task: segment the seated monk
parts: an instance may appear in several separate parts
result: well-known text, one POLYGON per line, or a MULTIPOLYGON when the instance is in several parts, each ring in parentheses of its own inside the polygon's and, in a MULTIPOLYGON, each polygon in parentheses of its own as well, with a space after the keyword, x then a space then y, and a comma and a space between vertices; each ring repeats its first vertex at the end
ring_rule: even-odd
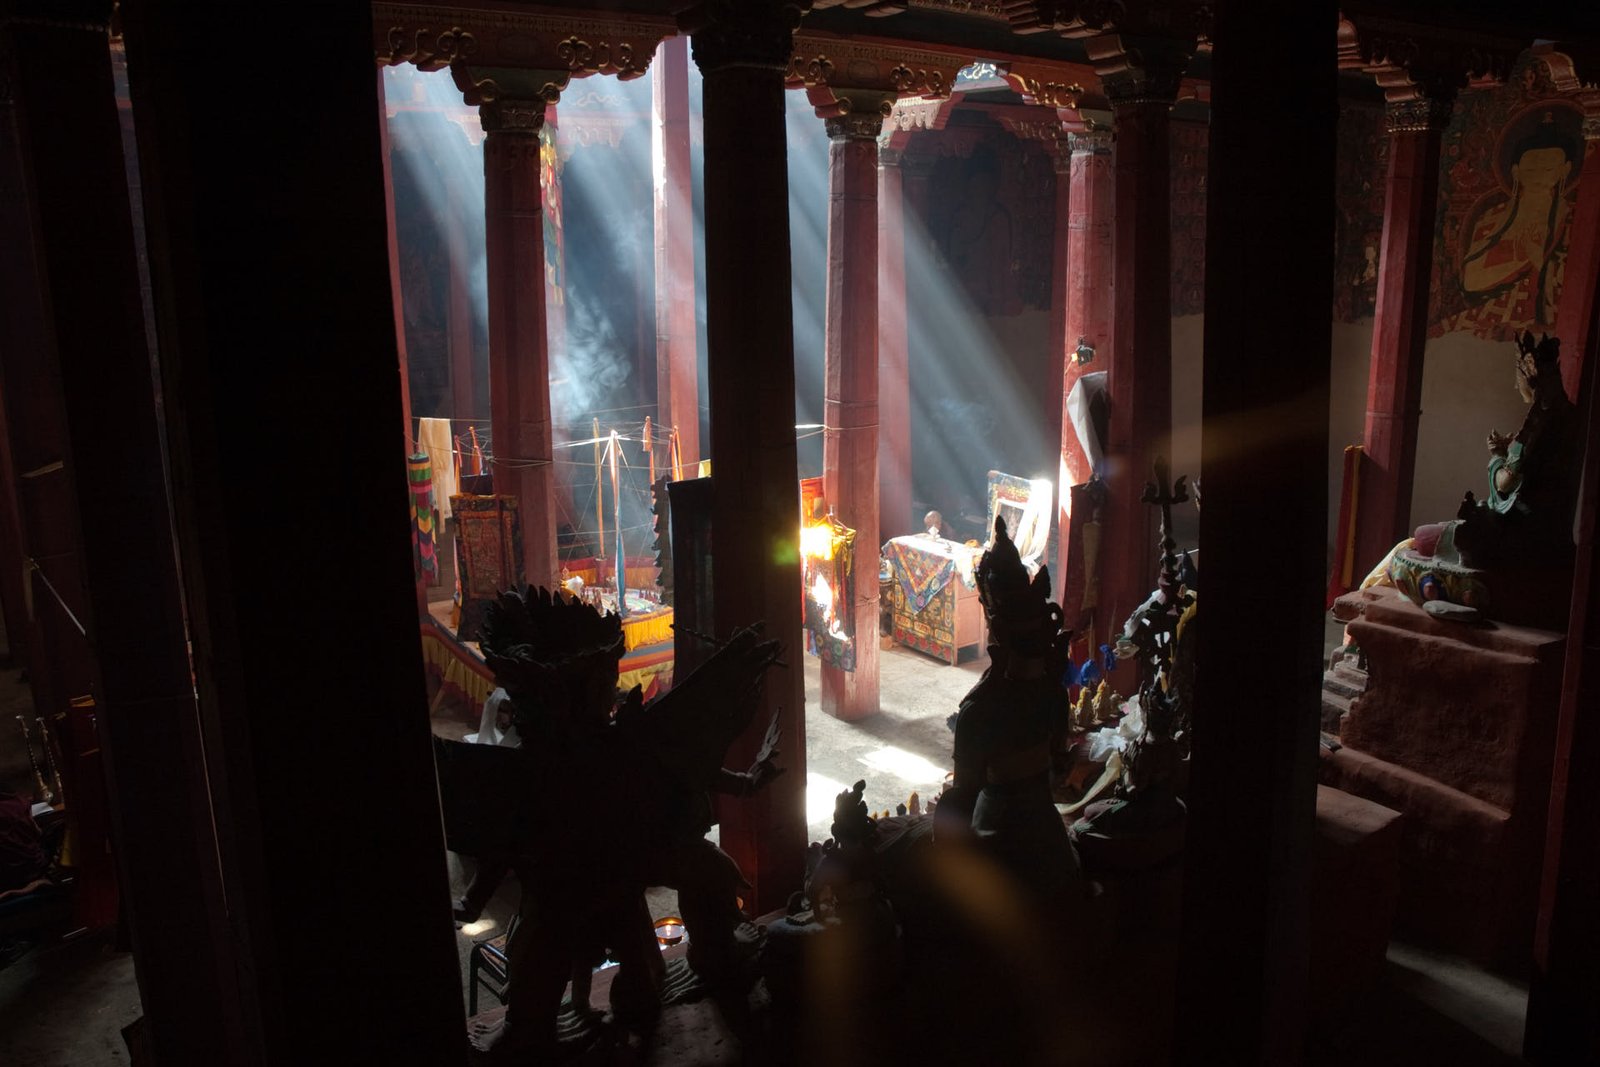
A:
POLYGON ((1489 431, 1488 498, 1481 501, 1468 491, 1454 520, 1417 527, 1412 537, 1399 543, 1362 584, 1362 588, 1393 584, 1414 601, 1446 600, 1486 608, 1489 593, 1481 571, 1562 558, 1570 552, 1573 505, 1576 495, 1578 413, 1564 390, 1558 366, 1559 340, 1545 336, 1535 342, 1530 332, 1519 338, 1514 385, 1531 408, 1515 436, 1489 431))

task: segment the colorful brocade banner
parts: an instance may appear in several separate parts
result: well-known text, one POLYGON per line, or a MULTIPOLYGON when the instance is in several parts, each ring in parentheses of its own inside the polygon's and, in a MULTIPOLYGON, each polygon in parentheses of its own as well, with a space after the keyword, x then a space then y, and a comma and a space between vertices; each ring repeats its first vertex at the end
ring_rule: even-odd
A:
POLYGON ((440 580, 436 541, 435 513, 432 501, 432 476, 431 459, 427 453, 417 453, 408 457, 407 464, 408 481, 411 495, 411 508, 415 577, 419 581, 425 580, 430 584, 435 584, 440 580))

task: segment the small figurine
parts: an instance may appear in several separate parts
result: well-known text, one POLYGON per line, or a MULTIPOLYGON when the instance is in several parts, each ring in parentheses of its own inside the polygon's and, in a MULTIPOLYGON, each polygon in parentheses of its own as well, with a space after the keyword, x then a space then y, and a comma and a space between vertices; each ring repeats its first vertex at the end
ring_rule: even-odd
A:
POLYGON ((1117 715, 1123 698, 1111 688, 1108 681, 1103 679, 1099 684, 1093 703, 1093 725, 1102 725, 1108 722, 1117 715))

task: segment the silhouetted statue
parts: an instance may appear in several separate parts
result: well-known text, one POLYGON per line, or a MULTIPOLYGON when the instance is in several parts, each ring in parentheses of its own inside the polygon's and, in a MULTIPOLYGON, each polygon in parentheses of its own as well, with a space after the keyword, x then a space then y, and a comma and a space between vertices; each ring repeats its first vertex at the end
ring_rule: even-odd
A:
POLYGON ((532 587, 502 594, 490 607, 480 639, 485 658, 509 697, 522 746, 444 745, 440 774, 449 835, 451 811, 498 809, 503 813, 472 835, 477 845, 510 853, 522 888, 520 922, 509 949, 510 987, 504 1024, 475 1031, 474 1044, 501 1063, 551 1048, 564 985, 576 972, 575 993, 586 991, 581 978, 608 953, 619 963, 610 1005, 620 1022, 648 1021, 657 1014, 665 971, 642 893, 651 884, 675 887, 690 938, 689 965, 711 984, 733 982, 741 973, 736 931, 743 920, 737 899, 746 886, 734 861, 704 837, 712 822, 709 791, 749 795, 776 776, 776 719, 752 768, 738 773, 721 766, 727 748, 749 727, 765 672, 777 660, 779 645, 762 639, 758 627, 741 630, 670 691, 645 706, 636 687, 618 707, 615 696, 623 639, 619 617, 532 587))

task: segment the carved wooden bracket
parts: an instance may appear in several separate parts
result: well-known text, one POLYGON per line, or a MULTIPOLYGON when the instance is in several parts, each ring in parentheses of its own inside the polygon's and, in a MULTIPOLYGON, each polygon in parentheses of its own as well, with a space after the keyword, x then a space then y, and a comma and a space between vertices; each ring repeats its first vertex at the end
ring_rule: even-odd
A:
POLYGON ((812 6, 811 0, 703 0, 679 14, 677 24, 681 31, 692 34, 691 47, 695 61, 704 74, 734 67, 756 67, 780 71, 786 68, 795 49, 794 34, 803 16, 812 6))
POLYGON ((837 7, 847 8, 869 17, 882 17, 900 14, 910 8, 929 9, 952 14, 964 15, 998 21, 1007 21, 1008 0, 814 0, 813 6, 818 9, 837 7))
POLYGON ((1542 44, 1534 47, 1531 52, 1544 63, 1556 88, 1568 96, 1581 107, 1584 115, 1583 133, 1586 140, 1600 140, 1600 48, 1575 46, 1564 43, 1542 44))
POLYGON ((542 125, 544 104, 554 103, 571 78, 604 73, 626 80, 644 75, 661 40, 676 31, 671 20, 495 9, 488 10, 382 2, 373 4, 375 59, 381 66, 411 63, 429 72, 447 68, 469 104, 482 105, 485 131, 508 130, 536 131, 542 125))
POLYGON ((1372 76, 1390 104, 1390 129, 1417 129, 1448 120, 1449 110, 1458 92, 1466 88, 1503 83, 1522 44, 1518 41, 1480 33, 1441 29, 1358 12, 1341 19, 1338 32, 1339 68, 1362 71, 1372 76))
POLYGON ((1086 92, 1082 72, 1058 66, 1022 61, 1012 61, 1005 64, 1005 79, 1029 105, 1052 108, 1076 108, 1086 92))
POLYGON ((1183 87, 1185 73, 1199 42, 1198 38, 1161 37, 1153 38, 1133 38, 1118 33, 1089 38, 1085 46, 1107 96, 1116 107, 1153 103, 1171 106, 1179 97, 1183 87))
MULTIPOLYGON (((895 118, 895 104, 900 99, 932 101, 949 99, 959 71, 969 62, 971 57, 904 46, 891 42, 872 42, 798 33, 787 73, 790 85, 803 86, 818 116, 826 120, 829 137, 878 137, 895 118)), ((902 110, 901 121, 913 122, 926 116, 916 111, 902 110)))

